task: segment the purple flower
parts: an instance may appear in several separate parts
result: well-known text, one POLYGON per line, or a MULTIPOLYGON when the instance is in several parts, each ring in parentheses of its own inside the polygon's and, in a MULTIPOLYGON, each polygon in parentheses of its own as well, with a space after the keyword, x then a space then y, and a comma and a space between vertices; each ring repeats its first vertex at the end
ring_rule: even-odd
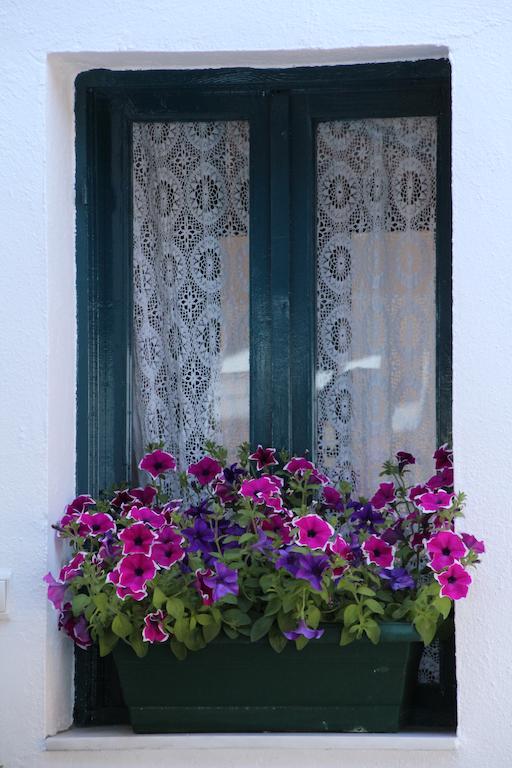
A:
POLYGON ((318 549, 325 550, 328 541, 334 532, 333 527, 316 514, 310 514, 302 517, 294 518, 292 522, 295 527, 299 529, 298 542, 299 546, 307 546, 312 549, 318 549))
POLYGON ((322 591, 323 587, 322 582, 322 576, 330 564, 329 559, 324 555, 315 555, 308 553, 299 555, 299 566, 296 573, 296 578, 307 580, 313 588, 318 591, 322 591))
POLYGON ((448 444, 444 444, 437 449, 433 455, 433 457, 435 460, 435 466, 436 470, 439 470, 448 467, 452 466, 453 462, 453 454, 452 450, 448 448, 448 444))
POLYGON ((220 472, 222 468, 220 463, 209 456, 205 456, 198 462, 189 466, 188 473, 194 476, 201 486, 203 486, 209 483, 214 479, 215 479, 220 472))
POLYGON ((317 639, 321 637, 324 633, 323 629, 316 629, 309 628, 302 619, 295 630, 287 632, 283 632, 283 635, 289 640, 295 640, 301 636, 305 637, 309 640, 310 639, 317 639))
POLYGON ((72 579, 81 574, 83 562, 85 561, 85 553, 79 552, 73 557, 71 561, 64 566, 62 568, 59 575, 59 579, 62 583, 72 579))
POLYGON ((67 633, 79 648, 85 649, 89 647, 92 643, 88 628, 87 622, 84 616, 74 617, 71 608, 71 604, 67 603, 60 614, 58 624, 59 629, 67 633))
POLYGON ((265 531, 260 528, 258 530, 258 537, 257 541, 252 544, 251 548, 258 552, 263 553, 264 551, 272 548, 272 541, 265 532, 265 531))
POLYGON ((402 471, 406 465, 412 465, 416 463, 415 457, 411 454, 403 451, 396 452, 396 457, 398 464, 399 470, 402 471))
POLYGON ((151 506, 156 496, 157 492, 156 488, 148 485, 143 488, 139 487, 130 489, 128 493, 130 497, 135 499, 141 503, 145 507, 151 506))
POLYGON ((426 484, 431 491, 435 491, 441 488, 452 487, 454 482, 454 476, 453 467, 445 467, 429 479, 426 484))
POLYGON ((101 540, 101 546, 98 555, 101 559, 111 559, 117 557, 121 552, 121 548, 116 539, 113 535, 110 530, 101 540))
POLYGON ((205 585, 213 590, 212 596, 214 601, 218 601, 228 594, 238 595, 239 590, 238 581, 238 572, 230 568, 221 562, 217 562, 214 575, 204 577, 203 580, 205 585))
POLYGON ((485 545, 483 541, 477 540, 474 536, 467 533, 461 533, 461 536, 464 543, 468 550, 472 550, 475 554, 483 554, 485 551, 485 545))
POLYGON ((124 529, 119 535, 119 539, 123 542, 123 555, 140 553, 146 555, 150 555, 156 535, 152 530, 143 523, 139 522, 134 524, 129 527, 124 529))
POLYGON ((139 464, 139 469, 146 471, 155 479, 166 472, 172 470, 176 470, 176 460, 174 456, 167 452, 158 449, 145 455, 139 464))
POLYGON ((281 550, 278 550, 278 557, 275 563, 275 568, 278 569, 282 568, 288 571, 292 576, 296 577, 300 565, 302 554, 296 551, 291 549, 285 549, 281 550))
POLYGON ((327 486, 323 488, 323 504, 328 508, 341 512, 344 510, 344 506, 340 492, 332 486, 327 486))
POLYGON ((435 577, 441 586, 440 595, 448 597, 454 600, 465 598, 467 595, 469 586, 472 581, 470 574, 458 563, 453 563, 447 570, 439 574, 435 573, 435 577))
POLYGON ((228 467, 224 467, 223 472, 224 477, 226 482, 230 484, 234 483, 237 478, 238 477, 246 474, 246 471, 235 462, 228 467))
POLYGON ((146 587, 146 582, 154 578, 156 571, 156 567, 154 561, 146 555, 142 554, 131 554, 124 557, 118 564, 119 576, 119 586, 130 588, 134 592, 142 591, 146 587))
POLYGON ((163 624, 164 614, 161 609, 145 616, 144 621, 144 628, 142 632, 142 637, 144 642, 155 643, 165 642, 169 638, 169 634, 164 629, 163 624))
POLYGON ((128 517, 129 517, 142 523, 146 523, 153 528, 158 529, 165 525, 166 519, 164 515, 159 513, 148 507, 140 507, 132 506, 128 513, 128 517))
POLYGON ((391 481, 390 483, 381 483, 378 490, 371 500, 372 506, 376 509, 381 509, 388 504, 394 502, 396 497, 394 485, 391 481))
POLYGON ((48 599, 53 605, 55 609, 60 610, 63 608, 64 600, 64 596, 69 585, 56 581, 50 571, 43 577, 43 581, 48 585, 47 595, 48 599))
POLYGON ((257 463, 256 467, 258 471, 262 470, 266 467, 279 464, 275 457, 276 449, 272 448, 264 448, 259 444, 257 449, 254 453, 249 456, 249 459, 256 461, 257 463))
POLYGON ((364 504, 354 501, 350 501, 346 506, 355 510, 350 517, 350 522, 357 524, 359 529, 365 529, 372 533, 375 529, 374 526, 384 523, 384 516, 379 512, 374 510, 370 503, 364 504))
POLYGON ((200 551, 206 554, 210 552, 215 538, 214 533, 206 521, 199 517, 194 520, 193 526, 183 530, 183 533, 188 540, 188 548, 191 552, 200 551))
POLYGON ((416 586, 414 580, 408 571, 404 568, 398 568, 388 569, 382 568, 379 572, 380 578, 386 581, 388 581, 392 591, 396 591, 404 589, 412 589, 416 586))

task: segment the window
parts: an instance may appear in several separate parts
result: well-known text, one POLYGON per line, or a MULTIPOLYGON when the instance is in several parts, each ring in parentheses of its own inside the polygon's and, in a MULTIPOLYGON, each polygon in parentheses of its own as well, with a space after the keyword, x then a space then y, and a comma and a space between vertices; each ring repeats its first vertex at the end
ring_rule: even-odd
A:
MULTIPOLYGON (((215 437, 233 449, 243 439, 300 452, 308 450, 331 476, 351 479, 363 493, 374 485, 381 460, 399 448, 414 449, 422 460, 431 456, 435 443, 449 438, 451 415, 451 303, 449 137, 449 65, 444 60, 412 63, 280 70, 215 70, 180 72, 89 72, 77 80, 77 211, 79 356, 78 369, 78 491, 104 488, 136 473, 134 458, 148 441, 163 439, 183 466, 198 455, 206 438, 215 437)), ((102 680, 111 667, 79 653, 77 672, 90 682, 77 706, 77 719, 98 722, 118 719, 123 713, 102 680)))

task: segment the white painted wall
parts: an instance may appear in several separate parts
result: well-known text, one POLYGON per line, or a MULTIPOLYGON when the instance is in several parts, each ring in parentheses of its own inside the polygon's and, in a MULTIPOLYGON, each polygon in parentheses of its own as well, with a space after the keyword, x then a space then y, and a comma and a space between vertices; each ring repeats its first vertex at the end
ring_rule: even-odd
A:
POLYGON ((511 83, 512 5, 509 0, 387 0, 250 0, 190 0, 180 3, 163 0, 45 0, 3 0, 0 6, 0 230, 2 237, 0 284, 0 462, 4 468, 0 494, 0 567, 12 567, 11 619, 0 624, 0 761, 6 768, 132 766, 277 766, 323 764, 359 768, 509 768, 512 764, 512 659, 510 593, 512 381, 511 343, 512 313, 511 191, 512 95, 511 83), (489 551, 468 602, 457 609, 460 745, 455 753, 360 752, 295 753, 264 751, 212 753, 208 761, 197 753, 140 752, 79 754, 43 753, 45 735, 68 725, 71 699, 70 646, 56 635, 54 613, 47 607, 41 576, 59 557, 47 525, 59 515, 74 486, 75 325, 72 102, 74 74, 92 67, 136 68, 252 65, 257 66, 355 62, 415 58, 449 53, 453 68, 454 326, 454 436, 458 485, 469 493, 468 528, 486 539, 489 551))

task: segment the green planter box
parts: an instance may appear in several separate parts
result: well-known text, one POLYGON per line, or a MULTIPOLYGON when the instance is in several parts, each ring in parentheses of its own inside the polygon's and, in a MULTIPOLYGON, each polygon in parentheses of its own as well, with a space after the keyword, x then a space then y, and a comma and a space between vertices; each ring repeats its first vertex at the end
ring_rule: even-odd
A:
POLYGON ((127 644, 119 643, 113 652, 133 729, 138 733, 302 731, 307 732, 391 732, 399 730, 407 716, 410 696, 416 677, 422 645, 417 634, 410 625, 402 623, 383 623, 381 641, 377 646, 364 639, 345 647, 339 647, 340 627, 328 627, 320 640, 312 641, 299 653, 290 642, 281 654, 276 654, 265 639, 252 644, 245 638, 233 640, 220 636, 204 650, 190 654, 185 661, 176 661, 167 644, 152 647, 145 658, 139 660, 127 644))

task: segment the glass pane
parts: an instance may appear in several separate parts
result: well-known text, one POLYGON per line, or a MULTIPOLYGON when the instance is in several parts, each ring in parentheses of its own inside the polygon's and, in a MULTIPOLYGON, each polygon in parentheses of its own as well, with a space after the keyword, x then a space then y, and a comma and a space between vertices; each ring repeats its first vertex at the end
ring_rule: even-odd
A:
POLYGON ((236 446, 249 437, 249 213, 248 188, 249 166, 249 127, 247 122, 136 123, 133 128, 133 279, 134 453, 139 456, 147 442, 163 441, 183 469, 203 452, 205 440, 214 439, 224 444, 233 456, 236 446))
POLYGON ((435 257, 436 166, 436 118, 428 117, 325 122, 317 125, 317 458, 328 475, 353 481, 361 494, 374 490, 382 463, 400 449, 415 453, 418 462, 415 472, 429 471, 436 438, 435 370, 436 364, 435 257))

